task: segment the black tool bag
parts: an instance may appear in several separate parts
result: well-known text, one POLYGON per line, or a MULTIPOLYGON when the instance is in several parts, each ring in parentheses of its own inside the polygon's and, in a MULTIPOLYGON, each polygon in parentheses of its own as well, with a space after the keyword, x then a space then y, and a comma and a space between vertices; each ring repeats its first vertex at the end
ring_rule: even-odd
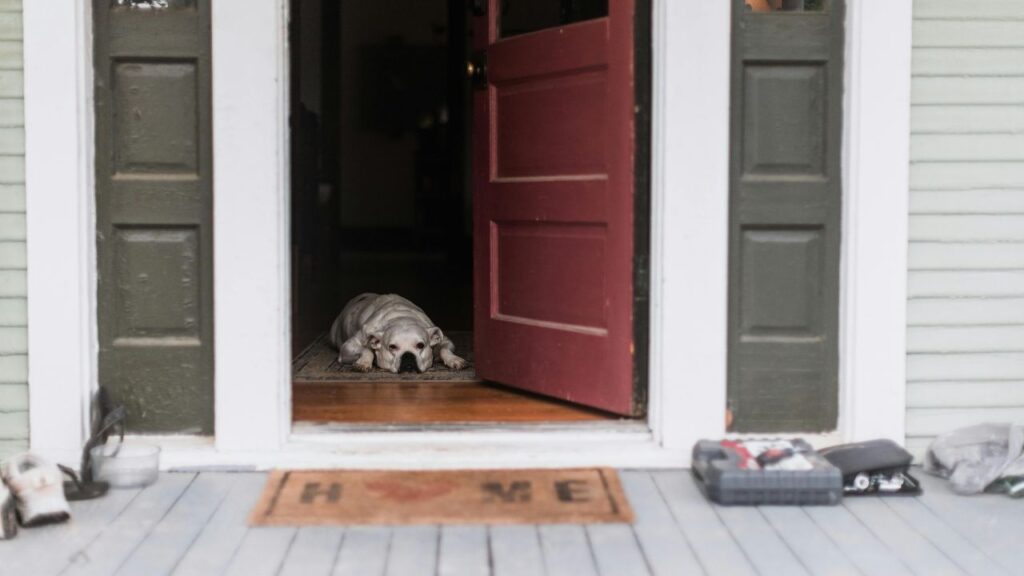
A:
POLYGON ((919 481, 909 474, 909 468, 913 458, 911 454, 891 440, 880 439, 836 446, 820 450, 822 456, 842 472, 844 495, 920 495, 922 491, 919 481))

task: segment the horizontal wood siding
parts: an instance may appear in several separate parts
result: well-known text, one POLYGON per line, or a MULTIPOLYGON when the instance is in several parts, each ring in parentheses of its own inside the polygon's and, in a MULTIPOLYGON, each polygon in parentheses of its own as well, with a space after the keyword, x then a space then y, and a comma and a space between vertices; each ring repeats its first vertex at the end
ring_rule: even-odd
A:
POLYGON ((0 0, 0 458, 27 447, 28 431, 28 385, 26 287, 24 148, 21 0, 0 0))
POLYGON ((1024 422, 1024 2, 1017 0, 916 0, 914 21, 909 278, 907 422, 908 447, 920 456, 935 435, 958 427, 988 421, 1024 422))

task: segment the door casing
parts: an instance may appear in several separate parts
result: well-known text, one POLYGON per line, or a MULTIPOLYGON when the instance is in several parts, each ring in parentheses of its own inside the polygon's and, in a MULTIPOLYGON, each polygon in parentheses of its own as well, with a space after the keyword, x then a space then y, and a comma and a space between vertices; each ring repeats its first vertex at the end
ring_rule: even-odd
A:
MULTIPOLYGON (((333 434, 291 429, 288 329, 287 194, 287 54, 284 1, 216 0, 213 17, 216 234, 216 438, 154 439, 165 447, 163 466, 397 466, 414 467, 590 465, 679 466, 688 464, 688 451, 695 439, 724 433, 728 137, 730 11, 727 2, 685 3, 657 0, 653 4, 651 279, 649 419, 645 430, 563 430, 333 434)), ((87 3, 28 2, 24 5, 26 157, 30 350, 62 341, 66 362, 55 363, 44 354, 30 354, 31 449, 62 462, 75 463, 84 438, 88 396, 95 386, 95 252, 90 248, 92 225, 91 25, 87 3)), ((904 400, 906 258, 899 249, 907 240, 911 3, 855 2, 848 9, 844 125, 844 244, 841 305, 840 423, 838 433, 817 439, 903 438, 904 400)))

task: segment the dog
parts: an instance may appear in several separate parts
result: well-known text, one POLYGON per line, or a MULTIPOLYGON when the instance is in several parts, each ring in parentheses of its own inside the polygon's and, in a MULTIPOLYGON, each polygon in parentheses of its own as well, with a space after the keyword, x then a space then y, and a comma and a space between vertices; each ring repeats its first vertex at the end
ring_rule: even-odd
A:
POLYGON ((330 332, 330 341, 339 351, 338 361, 343 364, 353 364, 354 368, 363 372, 372 370, 375 362, 377 366, 393 373, 406 372, 424 372, 433 365, 435 355, 439 356, 444 365, 453 370, 463 369, 468 363, 454 353, 454 345, 420 308, 408 300, 396 294, 385 294, 363 293, 350 300, 333 323, 330 332))

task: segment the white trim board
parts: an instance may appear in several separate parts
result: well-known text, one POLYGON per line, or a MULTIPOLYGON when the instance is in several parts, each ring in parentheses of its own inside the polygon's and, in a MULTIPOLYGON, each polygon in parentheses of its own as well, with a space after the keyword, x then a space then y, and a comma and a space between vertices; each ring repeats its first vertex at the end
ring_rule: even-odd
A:
POLYGON ((30 443, 32 450, 63 462, 77 464, 87 426, 88 398, 95 388, 97 344, 95 294, 96 278, 94 205, 92 37, 90 2, 63 1, 23 2, 26 157, 26 199, 28 282, 30 443))
POLYGON ((290 425, 289 215, 288 208, 288 102, 287 1, 216 0, 212 13, 212 58, 214 161, 214 244, 215 420, 216 446, 223 451, 276 451, 286 440, 290 425))
MULTIPOLYGON (((217 0, 213 14, 215 258, 216 439, 155 439, 165 447, 165 466, 336 466, 413 467, 565 465, 676 466, 687 465, 689 448, 698 438, 723 436, 726 386, 730 3, 654 1, 652 293, 649 432, 560 430, 527 432, 313 433, 290 427, 287 90, 286 1, 217 0)), ((860 0, 848 2, 846 103, 844 117, 844 202, 841 305, 840 427, 837 433, 814 438, 822 443, 882 436, 903 440, 904 416, 905 310, 911 3, 860 0)), ((69 1, 29 3, 25 10, 27 126, 29 216, 30 347, 61 341, 64 363, 29 354, 33 448, 53 456, 76 453, 84 438, 85 397, 95 382, 96 359, 92 203, 92 117, 88 11, 69 1)))
POLYGON ((846 442, 882 437, 905 442, 907 263, 908 253, 912 2, 877 0, 847 0, 845 103, 843 125, 843 200, 840 313, 840 433, 846 442))

